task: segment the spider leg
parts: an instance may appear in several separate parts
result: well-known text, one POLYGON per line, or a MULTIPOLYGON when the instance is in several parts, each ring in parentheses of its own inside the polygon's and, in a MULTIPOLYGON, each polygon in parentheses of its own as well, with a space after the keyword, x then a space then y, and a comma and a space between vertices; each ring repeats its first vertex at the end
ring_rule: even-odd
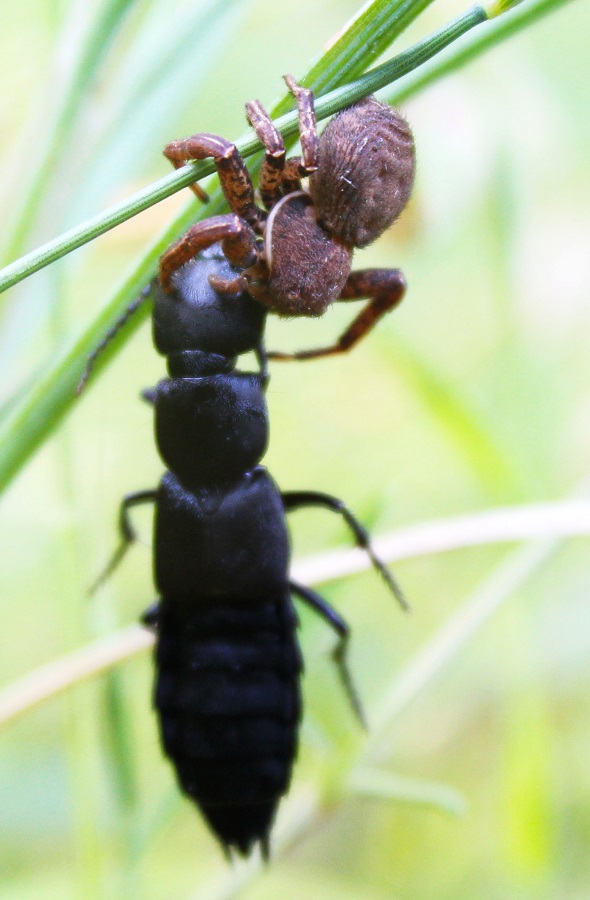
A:
POLYGON ((260 197, 266 209, 270 210, 281 197, 281 186, 285 161, 285 148, 282 136, 273 123, 268 113, 257 99, 246 103, 246 114, 249 122, 265 148, 265 156, 262 165, 259 178, 259 189, 260 197))
MULTIPOLYGON (((260 254, 252 266, 248 267, 247 272, 243 272, 234 278, 228 279, 212 273, 209 277, 209 282, 216 292, 223 294, 239 294, 245 290, 249 290, 251 286, 259 281, 264 282, 268 279, 268 269, 260 254)), ((259 250, 257 245, 256 251, 258 254, 259 250)))
POLYGON ((318 169, 318 138, 314 107, 313 92, 309 89, 300 87, 292 76, 286 75, 285 80, 290 91, 296 98, 299 116, 299 126, 302 155, 288 158, 285 162, 285 149, 283 140, 263 106, 256 100, 246 104, 247 117, 266 150, 259 181, 260 196, 265 207, 269 210, 278 201, 283 193, 290 193, 301 189, 300 181, 318 169))
POLYGON ((313 96, 313 92, 309 89, 300 87, 292 76, 286 75, 285 80, 290 91, 296 98, 299 116, 299 127, 302 155, 284 159, 285 150, 283 140, 266 111, 257 100, 246 104, 247 115, 250 122, 266 149, 265 159, 262 166, 259 183, 260 195, 265 206, 268 210, 280 199, 281 195, 301 190, 300 180, 315 172, 318 166, 318 139, 313 96))
POLYGON ((292 353, 268 352, 268 358, 283 361, 313 359, 343 353, 349 350, 361 340, 386 313, 393 309, 401 302, 406 290, 406 282, 401 270, 367 269, 350 273, 338 301, 356 300, 365 297, 371 298, 335 343, 327 347, 311 349, 292 353))
POLYGON ((173 288, 172 277, 174 272, 205 248, 221 241, 223 252, 230 263, 239 268, 247 268, 253 265, 258 258, 256 235, 252 227, 233 212, 226 215, 215 216, 196 223, 173 245, 160 257, 160 283, 164 290, 169 291, 173 288))
POLYGON ((249 280, 243 273, 231 279, 224 278, 215 274, 211 274, 208 279, 210 284, 217 293, 234 295, 241 293, 248 288, 249 280))
POLYGON ((283 194, 288 194, 302 190, 301 180, 306 175, 302 157, 300 156, 294 156, 288 158, 285 163, 282 177, 281 186, 283 194))
POLYGON ((292 75, 285 75, 284 79, 290 91, 296 98, 299 116, 299 127, 302 156, 299 160, 301 178, 311 174, 318 169, 318 148, 319 142, 315 114, 313 92, 309 89, 299 86, 292 75))
POLYGON ((299 116, 299 126, 302 155, 290 157, 285 162, 282 178, 282 192, 286 194, 301 190, 301 180, 316 171, 318 167, 318 139, 313 96, 313 91, 299 86, 291 75, 285 75, 284 79, 290 91, 296 98, 299 116))
POLYGON ((219 175, 221 186, 231 210, 238 216, 246 221, 259 234, 266 217, 266 212, 258 208, 255 203, 252 181, 243 159, 234 144, 218 136, 207 133, 199 133, 185 139, 171 142, 164 149, 164 154, 175 168, 180 168, 189 161, 213 158, 219 175))

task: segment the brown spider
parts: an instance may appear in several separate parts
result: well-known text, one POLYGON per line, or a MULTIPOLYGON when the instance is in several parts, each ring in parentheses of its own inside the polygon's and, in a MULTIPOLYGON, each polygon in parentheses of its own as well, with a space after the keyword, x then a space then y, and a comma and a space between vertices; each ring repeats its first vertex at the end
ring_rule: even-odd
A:
MULTIPOLYGON (((334 300, 371 299, 333 346, 291 354, 269 353, 274 359, 302 359, 343 352, 357 342, 383 314, 399 304, 406 289, 405 279, 399 270, 370 269, 350 272, 353 249, 371 244, 399 216, 411 194, 415 165, 413 138, 409 126, 397 111, 369 96, 337 114, 318 139, 312 90, 301 88, 289 74, 284 80, 297 100, 302 156, 285 159, 284 141, 259 101, 246 103, 246 116, 266 149, 259 180, 259 194, 265 210, 256 206, 252 181, 235 144, 206 132, 168 144, 163 152, 177 169, 190 160, 213 157, 231 213, 200 221, 163 255, 160 262, 160 282, 166 291, 173 290, 173 273, 206 247, 220 241, 226 258, 242 272, 230 281, 211 275, 211 284, 218 292, 235 294, 246 289, 252 297, 282 316, 320 316, 334 300), (309 188, 303 190, 300 179, 309 177, 309 188)), ((192 186, 199 197, 202 190, 192 186)))

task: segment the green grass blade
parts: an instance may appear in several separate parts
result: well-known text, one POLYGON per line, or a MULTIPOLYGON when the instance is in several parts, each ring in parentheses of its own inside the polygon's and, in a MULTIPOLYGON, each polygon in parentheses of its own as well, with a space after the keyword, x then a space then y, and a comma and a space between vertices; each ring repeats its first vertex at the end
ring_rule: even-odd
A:
MULTIPOLYGON (((153 275, 158 257, 166 246, 194 220, 194 204, 190 205, 157 241, 107 308, 101 312, 84 334, 63 352, 55 363, 49 366, 30 392, 3 418, 0 430, 0 491, 7 484, 71 406, 75 398, 75 390, 89 353, 129 303, 153 275)), ((446 40, 453 40, 463 28, 472 26, 482 20, 480 11, 475 17, 470 13, 416 45, 417 51, 408 51, 349 86, 320 98, 317 105, 319 117, 325 116, 350 102, 350 89, 361 95, 375 89, 376 85, 409 70, 416 59, 422 60, 427 47, 437 53, 441 44, 441 32, 446 40)), ((132 205, 139 209, 152 204, 154 191, 167 197, 170 184, 188 184, 196 177, 190 167, 183 167, 134 197, 132 205)), ((139 313, 119 335, 97 366, 98 372, 142 319, 139 313)), ((298 118, 294 112, 278 120, 285 135, 296 134, 298 118)), ((201 215, 215 214, 222 200, 218 193, 201 215)), ((248 142, 239 142, 240 149, 247 155, 259 146, 255 139, 248 142)), ((75 238, 61 237, 61 250, 65 241, 76 243, 80 240, 79 228, 75 238)), ((212 171, 213 166, 208 162, 198 164, 201 171, 212 171)), ((109 218, 117 218, 118 212, 111 210, 109 218)), ((100 229, 105 227, 105 218, 103 214, 100 229)))
POLYGON ((434 636, 389 685, 371 719, 370 749, 375 750, 388 727, 420 693, 478 632, 491 616, 530 578, 539 570, 562 545, 564 539, 550 538, 531 543, 508 554, 490 575, 444 624, 434 636))
POLYGON ((126 702, 123 679, 118 671, 110 671, 104 679, 103 692, 103 706, 106 722, 104 732, 110 773, 114 793, 121 811, 128 814, 132 812, 138 800, 138 789, 135 765, 135 745, 130 732, 130 720, 126 702))
MULTIPOLYGON (((75 390, 89 353, 131 300, 135 297, 154 274, 158 257, 165 247, 195 219, 194 204, 190 205, 157 240, 107 307, 98 315, 84 334, 62 352, 57 361, 48 366, 38 382, 4 417, 0 429, 0 491, 6 486, 74 402, 75 390)), ((474 8, 414 47, 355 82, 318 99, 318 116, 322 117, 351 102, 351 96, 360 96, 410 71, 432 53, 438 52, 445 43, 450 43, 486 18, 482 7, 474 8)), ((207 161, 171 174, 126 202, 124 219, 131 208, 137 211, 151 205, 155 197, 161 199, 200 176, 212 171, 213 166, 207 161)), ((134 317, 96 367, 97 373, 142 319, 141 313, 134 317)), ((12 267, 13 271, 0 273, 4 287, 17 281, 31 264, 24 258, 12 267)), ((121 218, 119 207, 111 209, 108 216, 98 216, 90 229, 105 230, 121 218)), ((76 237, 61 236, 59 249, 53 241, 53 258, 62 252, 64 243, 77 246, 85 240, 78 229, 74 229, 76 237)), ((277 120, 281 129, 286 136, 296 133, 297 119, 293 112, 277 120)), ((253 153, 259 145, 251 138, 238 143, 245 156, 253 153)), ((221 198, 216 194, 213 203, 199 213, 210 215, 220 208, 221 198)), ((359 34, 348 49, 357 65, 358 55, 355 49, 360 41, 359 34)), ((535 0, 531 5, 548 11, 544 0, 535 0)), ((421 3, 414 3, 410 7, 417 12, 421 3)), ((382 4, 376 3, 373 7, 382 9, 382 4)), ((349 74, 341 72, 343 80, 349 74)), ((368 58, 372 51, 366 50, 368 58)))
MULTIPOLYGON (((78 48, 77 58, 57 100, 51 121, 44 123, 41 131, 42 141, 36 160, 28 172, 28 185, 19 191, 18 207, 13 211, 10 241, 3 253, 4 260, 9 260, 19 255, 26 242, 45 194, 45 188, 50 180, 51 173, 61 155, 73 122, 83 106, 88 89, 101 66, 127 14, 137 0, 108 0, 95 4, 95 17, 90 21, 78 48)), ((67 52, 71 53, 71 31, 66 25, 62 38, 58 41, 57 58, 63 55, 67 45, 67 52)), ((77 15, 76 4, 72 4, 71 16, 77 15)))
POLYGON ((247 7, 247 0, 209 0, 196 5, 182 17, 172 17, 163 34, 160 17, 144 26, 141 33, 119 67, 110 77, 108 95, 104 102, 110 113, 108 120, 87 151, 84 169, 79 172, 79 184, 67 194, 62 213, 65 217, 64 228, 82 220, 93 210, 101 208, 125 184, 138 179, 140 172, 152 155, 138 153, 138 148, 163 146, 174 127, 180 108, 186 104, 187 84, 191 91, 205 81, 223 51, 231 42, 247 7))
MULTIPOLYGON (((178 225, 181 231, 187 228, 194 217, 194 209, 192 204, 185 211, 183 220, 176 220, 164 234, 160 235, 111 300, 83 333, 63 348, 57 359, 52 362, 21 398, 19 403, 12 404, 0 423, 0 490, 8 484, 26 460, 51 432, 76 401, 76 389, 88 357, 114 322, 120 317, 132 298, 137 297, 153 275, 160 255, 176 236, 178 225)), ((101 370, 150 312, 147 303, 136 312, 101 356, 95 371, 101 370)), ((221 200, 210 203, 207 209, 214 215, 221 207, 221 200)))
POLYGON ((556 12, 572 0, 526 0, 504 16, 499 15, 482 28, 464 37, 457 44, 442 51, 437 57, 407 76, 385 96, 390 103, 401 103, 447 75, 452 73, 493 47, 529 27, 548 14, 556 12))
MULTIPOLYGON (((0 273, 0 292, 5 291, 30 275, 181 189, 215 171, 214 163, 209 159, 198 163, 192 163, 166 176, 119 204, 97 215, 4 268, 0 273)), ((320 120, 329 116, 358 99, 381 88, 411 71, 470 29, 487 20, 481 7, 475 7, 465 14, 389 62, 375 69, 353 82, 319 97, 316 102, 316 117, 320 120)), ((296 111, 275 118, 275 125, 287 139, 297 134, 298 121, 296 111)), ((235 142, 242 156, 247 157, 261 150, 262 146, 251 131, 245 136, 235 142)), ((281 108, 282 102, 273 112, 281 108)))
MULTIPOLYGON (((376 0, 363 9, 359 16, 355 17, 344 32, 311 68, 305 77, 301 79, 302 83, 318 92, 326 91, 348 80, 359 77, 375 59, 379 57, 422 11, 431 4, 434 0, 376 0)), ((274 115, 279 115, 291 107, 293 101, 287 94, 274 109, 274 115)))

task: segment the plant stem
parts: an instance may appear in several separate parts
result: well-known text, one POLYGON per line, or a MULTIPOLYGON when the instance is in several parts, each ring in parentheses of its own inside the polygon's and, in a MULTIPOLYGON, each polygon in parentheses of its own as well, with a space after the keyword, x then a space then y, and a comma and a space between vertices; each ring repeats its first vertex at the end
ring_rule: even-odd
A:
MULTIPOLYGON (((165 176, 149 186, 20 258, 0 271, 0 292, 5 291, 30 275, 185 187, 214 172, 216 167, 211 159, 189 164, 165 176)), ((432 35, 390 61, 369 72, 352 83, 336 89, 316 99, 316 113, 318 120, 325 118, 365 96, 389 84, 415 69, 472 28, 488 20, 484 8, 476 6, 432 35)), ((251 131, 235 142, 241 156, 247 157, 261 150, 263 146, 251 131)), ((285 138, 297 134, 298 114, 294 111, 275 119, 275 124, 285 138)))
MULTIPOLYGON (((191 203, 154 242, 113 298, 78 339, 70 343, 25 393, 7 409, 0 424, 0 492, 4 489, 72 405, 75 399, 75 390, 85 366, 88 354, 155 273, 158 256, 197 218, 216 213, 222 206, 223 196, 217 191, 208 207, 195 216, 195 204, 191 203)), ((418 90, 422 68, 413 68, 452 43, 486 19, 488 15, 482 7, 475 7, 410 49, 352 83, 318 98, 319 117, 323 117, 374 90, 404 76, 399 94, 405 96, 418 90), (416 82, 408 82, 408 77, 416 71, 416 82)), ((184 167, 126 201, 12 264, 0 273, 0 291, 13 284, 77 246, 149 205, 196 179, 213 170, 210 160, 184 167)), ((429 69, 423 83, 428 83, 448 71, 455 64, 485 49, 502 37, 508 36, 540 16, 561 5, 568 0, 529 0, 519 9, 498 18, 483 32, 481 40, 470 53, 463 41, 445 59, 436 75, 429 69), (499 25, 504 19, 506 27, 501 31, 499 25)), ((96 376, 147 313, 147 305, 129 323, 128 327, 100 358, 93 371, 96 376)), ((333 50, 340 48, 338 58, 345 59, 347 53, 356 55, 356 45, 346 45, 348 31, 325 55, 333 60, 333 50)), ((297 115, 292 112, 276 120, 286 136, 297 132, 297 115)), ((259 145, 250 135, 237 143, 244 155, 252 154, 259 145)), ((415 0, 414 4, 394 3, 395 11, 405 10, 405 15, 416 14, 424 0, 415 0)), ((317 81, 321 80, 316 66, 311 70, 317 81)), ((355 29, 362 20, 360 16, 350 27, 355 29)), ((370 6, 382 8, 383 2, 370 6)))
MULTIPOLYGON (((540 562, 557 541, 569 537, 590 536, 590 500, 572 499, 559 502, 500 509, 420 523, 374 539, 373 544, 380 557, 389 563, 491 543, 542 540, 508 558, 497 571, 503 574, 492 577, 493 586, 500 579, 504 597, 515 576, 518 584, 540 562)), ((153 645, 154 636, 140 625, 133 625, 75 651, 40 668, 4 689, 0 695, 0 726, 78 683, 103 672, 153 645)), ((417 672, 399 680, 395 693, 383 704, 388 714, 382 713, 378 718, 383 721, 392 715, 391 710, 402 706, 408 692, 430 672, 434 661, 438 665, 448 654, 456 635, 465 640, 483 615, 491 614, 497 593, 492 592, 492 608, 478 600, 474 605, 478 615, 458 613, 460 625, 443 629, 434 650, 425 655, 429 662, 416 663, 417 672)), ((316 585, 369 569, 371 563, 365 551, 347 548, 334 550, 295 563, 293 575, 298 580, 316 585)), ((485 588, 485 599, 491 591, 485 588)))

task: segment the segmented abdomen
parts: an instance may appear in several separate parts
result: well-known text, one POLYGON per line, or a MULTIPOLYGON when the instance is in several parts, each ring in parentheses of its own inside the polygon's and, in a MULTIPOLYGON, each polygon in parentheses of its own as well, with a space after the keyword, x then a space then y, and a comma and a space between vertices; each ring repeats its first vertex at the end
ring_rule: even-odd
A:
POLYGON ((164 750, 173 762, 181 788, 193 799, 226 849, 234 847, 246 855, 257 841, 267 852, 269 832, 280 797, 287 791, 297 746, 297 732, 301 709, 299 683, 301 660, 295 634, 296 619, 289 591, 289 542, 281 493, 264 467, 257 466, 232 484, 188 491, 171 471, 163 476, 158 492, 155 522, 155 576, 161 599, 157 619, 157 672, 155 696, 164 750))
POLYGON ((166 752, 173 762, 181 788, 196 802, 215 833, 221 838, 226 847, 235 846, 245 855, 258 840, 264 853, 268 851, 268 837, 280 797, 287 791, 296 754, 301 705, 299 680, 302 664, 295 633, 296 617, 288 591, 271 598, 219 602, 220 598, 195 602, 191 597, 163 597, 158 617, 157 676, 154 702, 160 713, 161 739, 166 752))

